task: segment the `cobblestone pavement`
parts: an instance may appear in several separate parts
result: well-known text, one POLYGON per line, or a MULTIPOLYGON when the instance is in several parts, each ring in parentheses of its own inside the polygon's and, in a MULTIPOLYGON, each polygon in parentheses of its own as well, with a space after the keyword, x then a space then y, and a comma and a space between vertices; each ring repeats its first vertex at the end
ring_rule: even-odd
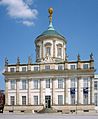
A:
POLYGON ((98 119, 98 115, 88 115, 90 116, 86 115, 88 116, 84 115, 73 115, 59 114, 0 114, 0 119, 98 119))

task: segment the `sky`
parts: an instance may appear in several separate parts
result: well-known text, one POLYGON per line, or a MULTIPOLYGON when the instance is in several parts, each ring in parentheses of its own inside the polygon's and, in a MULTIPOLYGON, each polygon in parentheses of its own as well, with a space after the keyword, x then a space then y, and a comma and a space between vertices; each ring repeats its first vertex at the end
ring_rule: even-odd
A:
POLYGON ((53 25, 56 31, 63 35, 66 38, 67 42, 67 53, 69 61, 76 61, 77 59, 77 55, 80 54, 81 60, 89 60, 89 56, 91 52, 92 52, 94 56, 95 66, 96 71, 95 74, 98 74, 98 21, 98 0, 0 0, 0 89, 5 89, 5 86, 4 77, 2 73, 4 69, 4 61, 5 57, 7 57, 9 62, 9 64, 16 64, 17 59, 18 55, 20 58, 20 62, 23 63, 27 63, 28 61, 28 57, 32 55, 33 63, 34 63, 36 59, 35 44, 34 42, 37 36, 41 34, 43 31, 47 30, 49 23, 48 13, 48 9, 49 7, 53 7, 53 25))

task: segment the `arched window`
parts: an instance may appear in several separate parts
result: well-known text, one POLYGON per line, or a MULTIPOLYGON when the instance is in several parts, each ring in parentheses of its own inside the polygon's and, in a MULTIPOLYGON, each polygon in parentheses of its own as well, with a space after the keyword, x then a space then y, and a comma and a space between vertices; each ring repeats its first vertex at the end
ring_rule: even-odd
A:
POLYGON ((57 44, 57 55, 58 57, 62 57, 62 44, 57 44))
POLYGON ((50 57, 51 53, 51 45, 53 45, 49 42, 48 41, 45 45, 46 56, 49 55, 50 57))
POLYGON ((37 58, 40 58, 40 46, 37 46, 36 52, 37 54, 37 58))

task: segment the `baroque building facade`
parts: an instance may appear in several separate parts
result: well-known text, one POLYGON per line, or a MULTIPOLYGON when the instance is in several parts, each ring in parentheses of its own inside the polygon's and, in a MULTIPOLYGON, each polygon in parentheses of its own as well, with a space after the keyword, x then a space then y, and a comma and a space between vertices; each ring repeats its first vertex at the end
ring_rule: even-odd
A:
POLYGON ((51 7, 49 10, 50 17, 49 15, 49 25, 47 30, 45 31, 35 39, 36 51, 36 62, 32 64, 32 60, 30 56, 28 59, 28 63, 26 64, 21 64, 18 56, 16 64, 9 64, 7 58, 5 60, 5 71, 3 74, 5 77, 5 82, 6 86, 5 93, 5 106, 4 111, 13 112, 33 112, 31 111, 39 112, 43 111, 46 109, 50 109, 53 111, 58 112, 69 113, 76 112, 74 113, 85 112, 94 112, 94 80, 93 82, 94 76, 94 63, 93 54, 91 53, 89 60, 81 60, 80 55, 77 56, 77 61, 69 61, 67 56, 66 53, 66 48, 67 42, 64 36, 63 36, 57 32, 54 28, 52 24, 52 16, 53 10, 51 7))

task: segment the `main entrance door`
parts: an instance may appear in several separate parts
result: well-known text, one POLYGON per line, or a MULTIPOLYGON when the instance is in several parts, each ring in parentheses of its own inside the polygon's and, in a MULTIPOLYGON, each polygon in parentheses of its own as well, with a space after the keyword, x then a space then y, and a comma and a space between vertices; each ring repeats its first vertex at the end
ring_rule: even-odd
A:
POLYGON ((45 96, 45 107, 47 108, 51 108, 51 96, 45 96))

